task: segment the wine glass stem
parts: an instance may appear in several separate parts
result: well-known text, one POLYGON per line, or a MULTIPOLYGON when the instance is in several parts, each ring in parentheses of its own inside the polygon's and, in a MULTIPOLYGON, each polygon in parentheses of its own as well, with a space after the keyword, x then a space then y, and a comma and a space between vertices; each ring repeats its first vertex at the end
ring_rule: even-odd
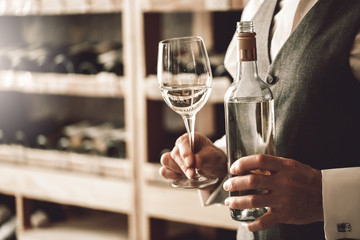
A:
POLYGON ((194 152, 194 138, 195 120, 195 115, 192 115, 188 116, 183 116, 183 118, 188 135, 189 139, 190 149, 191 147, 192 152, 194 152))

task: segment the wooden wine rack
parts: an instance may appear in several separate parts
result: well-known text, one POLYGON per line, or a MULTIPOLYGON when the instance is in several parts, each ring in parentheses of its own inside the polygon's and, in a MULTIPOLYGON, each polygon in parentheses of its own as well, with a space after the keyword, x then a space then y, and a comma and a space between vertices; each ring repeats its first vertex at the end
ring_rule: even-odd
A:
MULTIPOLYGON (((119 13, 122 17, 122 23, 115 23, 112 29, 116 32, 116 24, 121 24, 123 31, 123 56, 125 72, 124 76, 101 73, 96 75, 62 74, 50 73, 20 72, 9 69, 0 71, 0 92, 18 92, 28 94, 58 95, 103 98, 115 98, 124 99, 125 107, 125 129, 127 136, 126 144, 127 159, 113 159, 105 157, 96 157, 73 153, 69 154, 53 150, 39 150, 10 145, 0 145, 0 194, 14 197, 16 209, 18 238, 22 240, 40 240, 59 239, 53 236, 61 236, 61 239, 71 239, 76 235, 80 239, 127 239, 150 240, 152 235, 151 219, 157 219, 232 230, 237 229, 237 223, 230 219, 229 212, 224 206, 201 207, 196 191, 173 190, 168 183, 158 175, 159 164, 148 156, 149 136, 149 102, 157 104, 162 102, 156 83, 156 77, 148 73, 146 69, 147 62, 146 49, 158 47, 148 43, 144 19, 147 14, 169 14, 180 12, 187 12, 194 15, 194 28, 205 35, 209 47, 213 46, 211 24, 207 24, 210 12, 242 10, 247 1, 223 0, 217 5, 212 0, 105 0, 72 1, 68 0, 40 0, 34 1, 16 0, 0 0, 0 17, 15 16, 19 17, 56 15, 63 16, 78 14, 96 14, 119 13), (76 219, 46 228, 29 228, 29 204, 32 200, 40 200, 110 212, 118 215, 107 218, 113 224, 107 224, 95 218, 84 220, 76 219), (84 221, 98 231, 95 235, 80 222, 84 221), (94 158, 93 165, 89 165, 89 158, 94 158)), ((214 83, 209 105, 222 103, 225 91, 230 82, 228 78, 218 78, 214 83)), ((198 120, 205 132, 208 127, 208 116, 214 114, 210 106, 208 112, 200 113, 198 120)))

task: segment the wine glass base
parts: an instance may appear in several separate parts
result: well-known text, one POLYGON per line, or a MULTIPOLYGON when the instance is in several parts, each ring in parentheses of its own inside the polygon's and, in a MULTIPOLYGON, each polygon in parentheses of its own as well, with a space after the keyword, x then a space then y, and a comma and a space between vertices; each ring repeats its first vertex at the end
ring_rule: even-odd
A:
POLYGON ((191 189, 197 188, 199 189, 207 187, 212 185, 218 182, 219 179, 218 178, 208 177, 200 175, 192 179, 185 178, 173 181, 171 185, 176 188, 191 189))

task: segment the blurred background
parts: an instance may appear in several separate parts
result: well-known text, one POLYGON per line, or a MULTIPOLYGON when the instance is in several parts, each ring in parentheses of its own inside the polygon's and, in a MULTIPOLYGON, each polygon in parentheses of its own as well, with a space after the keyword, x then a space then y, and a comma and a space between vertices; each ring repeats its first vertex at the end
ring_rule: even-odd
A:
POLYGON ((171 149, 177 137, 186 132, 181 117, 166 106, 157 87, 156 76, 157 43, 166 38, 196 35, 203 36, 209 54, 214 78, 212 94, 207 104, 197 115, 196 129, 214 140, 224 135, 224 122, 223 99, 225 91, 232 80, 223 65, 225 52, 235 31, 236 24, 247 1, 242 0, 20 0, 0 0, 0 236, 0 240, 62 240, 66 239, 107 240, 137 239, 146 240, 235 239, 237 223, 231 220, 229 210, 223 206, 202 207, 196 191, 173 189, 158 173, 160 155, 171 149))

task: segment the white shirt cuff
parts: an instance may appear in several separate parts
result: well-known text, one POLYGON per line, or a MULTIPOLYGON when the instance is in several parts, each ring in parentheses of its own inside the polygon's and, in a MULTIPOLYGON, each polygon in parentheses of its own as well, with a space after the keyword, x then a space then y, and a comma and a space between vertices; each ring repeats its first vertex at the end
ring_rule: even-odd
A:
POLYGON ((324 229, 327 240, 332 240, 344 238, 360 239, 360 167, 355 167, 351 168, 346 168, 326 170, 322 170, 323 205, 324 213, 324 229))

